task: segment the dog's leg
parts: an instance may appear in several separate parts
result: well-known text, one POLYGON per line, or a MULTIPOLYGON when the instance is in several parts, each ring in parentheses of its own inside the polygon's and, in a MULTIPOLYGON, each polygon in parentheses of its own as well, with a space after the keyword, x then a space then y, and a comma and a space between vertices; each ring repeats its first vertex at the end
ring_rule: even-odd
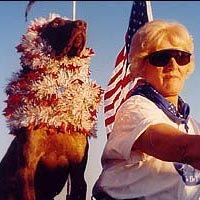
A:
POLYGON ((65 199, 68 200, 86 200, 87 185, 85 180, 84 175, 87 163, 88 155, 88 147, 89 149, 88 140, 86 144, 84 156, 80 164, 74 164, 70 165, 70 173, 71 187, 70 196, 65 199))
POLYGON ((25 134, 21 134, 20 136, 18 148, 19 155, 19 166, 18 175, 19 183, 21 186, 22 190, 20 196, 21 194, 21 196, 20 200, 36 200, 35 196, 34 179, 37 166, 38 163, 42 155, 44 154, 45 150, 45 145, 46 131, 42 129, 33 130, 33 129, 29 130, 27 129, 25 134))
POLYGON ((13 200, 17 199, 15 197, 17 189, 17 184, 15 174, 16 176, 17 166, 17 142, 15 137, 10 145, 5 155, 1 161, 0 166, 0 199, 3 200, 13 200))

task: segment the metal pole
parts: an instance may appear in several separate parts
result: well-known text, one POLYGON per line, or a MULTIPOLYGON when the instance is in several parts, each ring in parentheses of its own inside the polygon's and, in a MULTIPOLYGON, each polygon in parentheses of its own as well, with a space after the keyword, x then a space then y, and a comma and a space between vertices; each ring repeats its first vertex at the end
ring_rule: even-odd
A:
POLYGON ((72 20, 75 20, 76 10, 76 1, 73 1, 73 13, 72 20))

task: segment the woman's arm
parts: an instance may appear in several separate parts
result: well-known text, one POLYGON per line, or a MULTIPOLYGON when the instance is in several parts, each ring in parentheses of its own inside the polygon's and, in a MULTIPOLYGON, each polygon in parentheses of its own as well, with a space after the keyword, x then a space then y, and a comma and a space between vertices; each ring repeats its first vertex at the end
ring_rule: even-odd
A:
POLYGON ((152 125, 148 127, 144 133, 136 140, 133 146, 133 150, 139 150, 145 153, 155 157, 161 160, 172 162, 176 162, 185 163, 189 164, 198 169, 200 169, 200 136, 196 135, 190 135, 186 134, 171 126, 166 124, 155 124, 157 125, 152 125))

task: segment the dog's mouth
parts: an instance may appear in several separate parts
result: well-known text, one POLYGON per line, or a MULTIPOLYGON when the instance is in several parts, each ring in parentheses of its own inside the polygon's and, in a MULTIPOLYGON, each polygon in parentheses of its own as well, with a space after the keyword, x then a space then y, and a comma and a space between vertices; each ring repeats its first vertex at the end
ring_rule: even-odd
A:
POLYGON ((57 17, 53 21, 49 23, 41 29, 41 38, 42 38, 48 42, 48 43, 52 48, 52 52, 50 53, 56 56, 54 57, 58 57, 69 56, 67 57, 79 56, 84 48, 86 43, 86 35, 87 23, 83 20, 79 20, 73 21, 69 20, 65 20, 61 18, 57 17))

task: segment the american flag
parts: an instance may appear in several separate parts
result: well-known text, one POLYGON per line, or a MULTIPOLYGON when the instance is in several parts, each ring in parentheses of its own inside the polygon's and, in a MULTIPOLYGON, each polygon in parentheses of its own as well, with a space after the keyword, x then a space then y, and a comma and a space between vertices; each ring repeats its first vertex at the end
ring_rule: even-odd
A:
POLYGON ((135 32, 142 26, 147 22, 153 20, 150 1, 133 1, 129 23, 128 29, 125 35, 125 44, 124 46, 118 55, 115 62, 115 66, 108 84, 105 90, 104 97, 104 115, 106 132, 108 136, 112 130, 115 118, 116 113, 118 109, 123 102, 129 97, 137 82, 137 80, 132 81, 130 77, 130 73, 128 67, 129 64, 127 59, 130 47, 131 40, 135 32))

